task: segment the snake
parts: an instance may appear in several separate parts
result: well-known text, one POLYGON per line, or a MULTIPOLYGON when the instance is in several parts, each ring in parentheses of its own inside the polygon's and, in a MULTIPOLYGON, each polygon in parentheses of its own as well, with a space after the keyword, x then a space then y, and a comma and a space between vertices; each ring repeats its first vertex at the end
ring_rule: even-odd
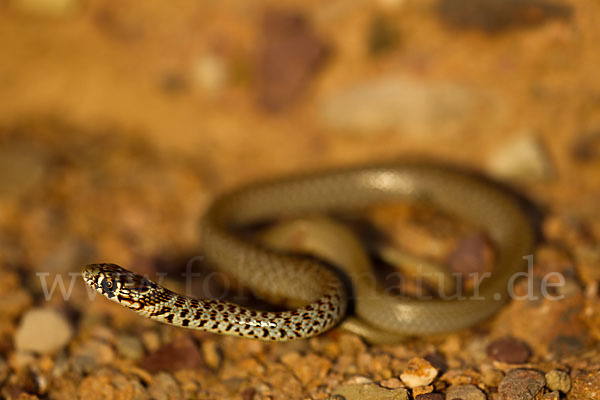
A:
MULTIPOLYGON (((490 317, 509 300, 509 284, 512 276, 524 269, 526 256, 532 252, 535 241, 534 229, 525 206, 514 193, 486 178, 459 168, 416 162, 395 163, 355 166, 300 174, 253 183, 229 191, 217 197, 207 209, 200 223, 201 246, 205 258, 217 268, 249 288, 263 300, 275 304, 294 305, 280 311, 262 311, 214 298, 200 299, 179 294, 145 277, 115 264, 101 263, 85 265, 82 274, 85 282, 103 296, 147 318, 174 326, 267 341, 284 341, 309 338, 327 331, 343 321, 349 309, 360 323, 352 325, 355 333, 373 337, 399 337, 438 334, 467 328, 490 317), (311 257, 265 246, 241 233, 244 228, 301 215, 320 215, 357 212, 371 206, 401 201, 427 203, 484 230, 492 243, 497 254, 491 276, 481 281, 476 296, 447 299, 435 298, 427 300, 394 296, 373 283, 371 273, 364 266, 342 271, 311 257)), ((335 251, 350 259, 352 251, 340 248, 335 251)))

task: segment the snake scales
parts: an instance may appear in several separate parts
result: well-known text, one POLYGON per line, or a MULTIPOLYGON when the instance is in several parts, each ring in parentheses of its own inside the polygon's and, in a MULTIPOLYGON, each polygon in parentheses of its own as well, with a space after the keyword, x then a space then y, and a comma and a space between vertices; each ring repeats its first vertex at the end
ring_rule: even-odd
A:
POLYGON ((241 188, 218 198, 207 211, 201 225, 204 255, 216 266, 250 288, 267 301, 275 303, 293 300, 304 305, 292 310, 276 312, 255 311, 235 304, 213 299, 201 300, 177 294, 141 276, 113 264, 90 264, 83 269, 83 277, 88 284, 106 297, 148 318, 177 326, 262 340, 280 341, 307 338, 326 331, 342 320, 347 310, 348 291, 337 274, 311 258, 287 254, 249 242, 236 234, 236 229, 256 223, 275 220, 285 216, 357 210, 374 204, 401 200, 424 201, 484 229, 493 243, 498 254, 491 278, 482 281, 477 298, 442 300, 399 299, 374 287, 362 271, 351 270, 345 271, 352 281, 355 297, 354 313, 361 322, 354 331, 371 336, 386 336, 421 335, 455 330, 467 327, 490 316, 507 300, 507 285, 512 275, 524 268, 523 257, 531 252, 534 240, 532 227, 523 209, 514 196, 483 180, 465 173, 432 165, 407 163, 343 169, 292 177, 260 183, 241 188))

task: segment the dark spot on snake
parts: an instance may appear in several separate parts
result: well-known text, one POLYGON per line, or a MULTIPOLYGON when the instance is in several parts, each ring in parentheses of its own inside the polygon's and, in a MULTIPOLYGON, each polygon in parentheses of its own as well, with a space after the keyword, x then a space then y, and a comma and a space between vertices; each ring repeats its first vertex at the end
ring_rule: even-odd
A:
POLYGON ((190 321, 189 319, 185 319, 183 320, 182 321, 182 326, 185 327, 189 326, 190 321))
POLYGON ((209 321, 205 320, 201 320, 200 322, 199 320, 198 327, 204 327, 204 325, 209 321))
POLYGON ((225 331, 227 331, 227 332, 231 330, 233 326, 232 324, 228 324, 226 328, 225 327, 225 331))
POLYGON ((286 335, 286 331, 284 329, 280 329, 279 331, 280 335, 280 338, 284 338, 286 335))
POLYGON ((180 313, 180 318, 184 318, 187 314, 187 310, 182 310, 180 313))
POLYGON ((212 325, 211 329, 214 330, 216 330, 218 328, 219 324, 216 322, 212 325))
POLYGON ((165 319, 167 321, 170 323, 174 322, 173 321, 174 315, 172 314, 170 314, 166 316, 165 319))
POLYGON ((269 336, 269 331, 265 328, 263 328, 263 338, 265 338, 269 336))

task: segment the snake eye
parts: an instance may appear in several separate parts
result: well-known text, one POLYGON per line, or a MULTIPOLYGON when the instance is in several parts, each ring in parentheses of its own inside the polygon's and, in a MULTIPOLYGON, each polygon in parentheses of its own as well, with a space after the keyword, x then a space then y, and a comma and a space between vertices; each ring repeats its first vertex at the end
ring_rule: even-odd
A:
POLYGON ((102 287, 106 293, 109 298, 114 296, 113 290, 114 288, 114 284, 112 280, 110 279, 105 278, 101 283, 102 287))

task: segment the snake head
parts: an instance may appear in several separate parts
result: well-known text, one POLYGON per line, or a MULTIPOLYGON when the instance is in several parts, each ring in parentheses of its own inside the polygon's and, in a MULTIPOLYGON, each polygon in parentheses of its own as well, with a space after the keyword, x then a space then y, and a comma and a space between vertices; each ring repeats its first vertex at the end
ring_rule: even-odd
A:
POLYGON ((144 277, 140 275, 127 270, 115 264, 108 264, 91 264, 87 265, 83 268, 82 275, 85 282, 99 293, 112 300, 132 308, 131 305, 138 303, 138 299, 152 289, 155 284, 144 277))

